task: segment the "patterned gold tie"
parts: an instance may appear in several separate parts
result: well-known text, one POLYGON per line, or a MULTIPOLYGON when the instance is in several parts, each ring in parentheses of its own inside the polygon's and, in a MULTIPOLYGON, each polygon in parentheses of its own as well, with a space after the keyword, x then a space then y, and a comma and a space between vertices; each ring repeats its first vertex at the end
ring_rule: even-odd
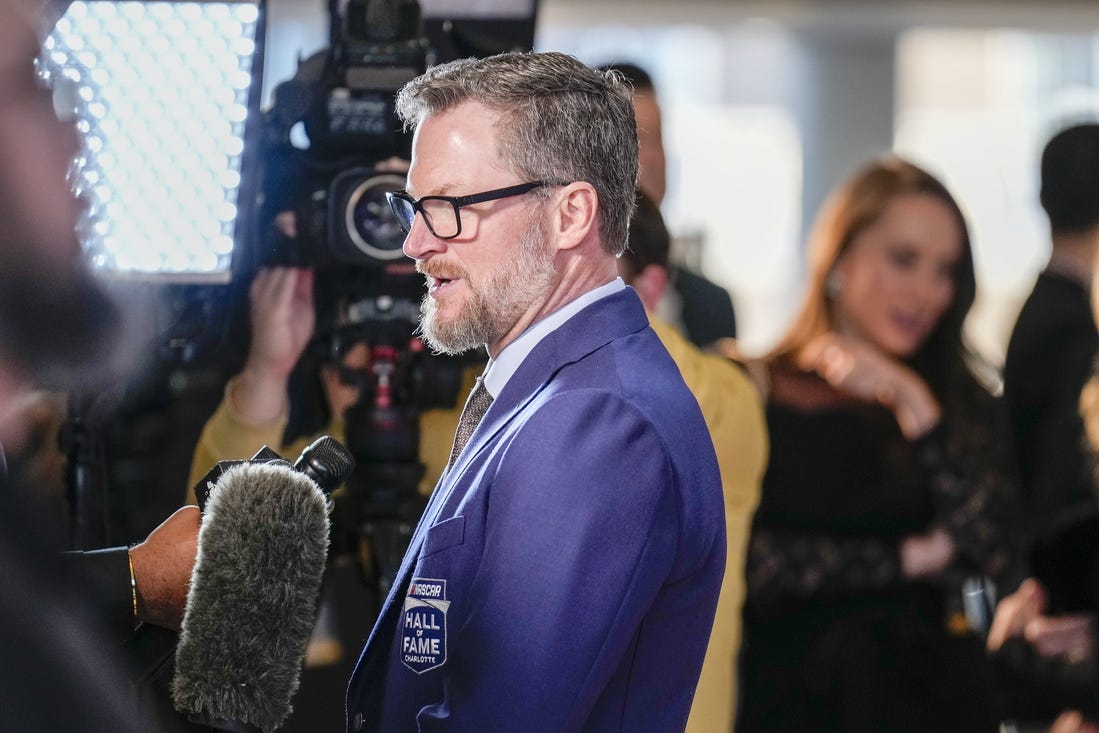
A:
POLYGON ((479 377, 475 386, 468 398, 460 418, 456 432, 451 454, 446 470, 449 471, 464 448, 494 399, 485 387, 483 379, 479 377))

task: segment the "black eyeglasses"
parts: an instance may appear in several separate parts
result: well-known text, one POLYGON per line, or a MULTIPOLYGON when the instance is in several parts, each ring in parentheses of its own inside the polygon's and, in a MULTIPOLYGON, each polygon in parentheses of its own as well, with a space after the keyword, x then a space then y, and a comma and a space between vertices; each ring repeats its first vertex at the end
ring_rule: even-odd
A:
POLYGON ((536 188, 552 185, 563 185, 544 181, 534 181, 516 185, 464 196, 425 196, 417 200, 412 198, 406 191, 387 192, 386 197, 399 225, 406 234, 410 231, 417 211, 422 214, 425 222, 432 234, 439 239, 453 239, 461 233, 462 227, 460 209, 465 206, 524 194, 536 188))

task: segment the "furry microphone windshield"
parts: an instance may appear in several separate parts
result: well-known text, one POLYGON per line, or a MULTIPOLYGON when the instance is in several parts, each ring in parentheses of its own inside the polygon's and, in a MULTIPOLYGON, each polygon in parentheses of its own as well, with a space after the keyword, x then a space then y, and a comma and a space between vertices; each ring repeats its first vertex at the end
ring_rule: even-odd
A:
POLYGON ((238 464, 227 471, 214 486, 204 514, 198 540, 198 551, 177 651, 172 693, 176 708, 204 725, 239 731, 241 722, 268 733, 277 729, 291 712, 290 700, 296 691, 306 647, 315 619, 316 606, 328 548, 329 525, 324 494, 312 480, 284 463, 238 464))

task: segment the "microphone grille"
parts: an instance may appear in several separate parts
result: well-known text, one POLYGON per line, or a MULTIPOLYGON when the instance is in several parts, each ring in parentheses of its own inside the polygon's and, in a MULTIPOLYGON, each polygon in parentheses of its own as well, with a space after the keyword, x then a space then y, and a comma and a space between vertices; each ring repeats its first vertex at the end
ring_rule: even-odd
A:
POLYGON ((341 443, 330 436, 321 436, 303 451, 294 468, 310 476, 326 494, 338 487, 351 473, 355 466, 355 459, 349 450, 341 443))

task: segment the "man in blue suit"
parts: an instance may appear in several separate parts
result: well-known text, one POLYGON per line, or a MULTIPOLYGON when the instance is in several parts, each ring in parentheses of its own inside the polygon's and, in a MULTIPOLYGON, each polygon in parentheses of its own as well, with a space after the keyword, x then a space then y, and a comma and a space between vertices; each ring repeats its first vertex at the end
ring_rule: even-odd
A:
POLYGON ((408 232, 404 249, 427 279, 420 329, 432 348, 451 353, 487 346, 490 361, 466 405, 448 468, 437 485, 349 684, 347 707, 349 731, 670 731, 684 728, 706 648, 723 573, 725 545, 721 484, 712 444, 696 402, 649 324, 637 295, 617 278, 616 258, 624 249, 636 190, 637 142, 630 87, 617 75, 596 71, 561 53, 504 55, 437 66, 407 85, 398 96, 398 113, 416 131, 406 191, 391 195, 391 205, 408 232))

